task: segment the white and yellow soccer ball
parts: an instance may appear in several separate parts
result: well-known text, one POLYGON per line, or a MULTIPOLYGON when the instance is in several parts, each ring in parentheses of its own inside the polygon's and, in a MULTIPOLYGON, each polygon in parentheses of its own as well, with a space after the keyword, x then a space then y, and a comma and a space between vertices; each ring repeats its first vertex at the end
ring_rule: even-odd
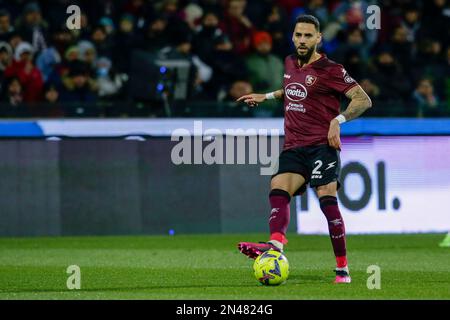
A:
POLYGON ((286 257, 283 253, 274 250, 270 250, 263 253, 256 258, 253 265, 254 273, 255 277, 258 281, 264 285, 279 285, 285 282, 289 275, 289 263, 286 257))

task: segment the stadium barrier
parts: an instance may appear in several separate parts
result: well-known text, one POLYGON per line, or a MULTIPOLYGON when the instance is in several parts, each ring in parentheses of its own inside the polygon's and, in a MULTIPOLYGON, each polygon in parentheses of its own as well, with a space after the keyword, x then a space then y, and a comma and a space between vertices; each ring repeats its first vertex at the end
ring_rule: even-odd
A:
MULTIPOLYGON (((249 151, 253 140, 260 149, 262 141, 270 146, 265 152, 277 155, 283 143, 283 119, 203 119, 202 123, 190 119, 139 119, 135 120, 38 120, 34 122, 9 121, 0 123, 1 144, 0 172, 2 179, 0 189, 3 195, 0 199, 0 236, 35 236, 199 233, 267 232, 268 199, 270 175, 261 175, 261 157, 252 162, 249 151), (212 144, 214 129, 224 132, 228 129, 241 129, 246 153, 242 164, 236 164, 238 143, 232 146, 234 154, 230 164, 205 164, 205 158, 195 165, 195 146, 199 144, 202 152, 212 144), (182 129, 192 148, 192 164, 174 164, 173 150, 184 138, 170 139, 176 129, 182 129), (257 132, 273 128, 274 135, 265 140, 257 132), (277 150, 273 150, 272 140, 276 142, 277 150)), ((338 194, 348 233, 413 232, 440 232, 450 230, 450 214, 440 206, 450 193, 450 119, 430 119, 412 120, 362 119, 343 124, 342 187, 338 194)), ((327 233, 325 221, 310 189, 305 195, 291 203, 292 215, 290 230, 305 233, 327 233)), ((225 160, 230 151, 224 144, 223 155, 225 160)))

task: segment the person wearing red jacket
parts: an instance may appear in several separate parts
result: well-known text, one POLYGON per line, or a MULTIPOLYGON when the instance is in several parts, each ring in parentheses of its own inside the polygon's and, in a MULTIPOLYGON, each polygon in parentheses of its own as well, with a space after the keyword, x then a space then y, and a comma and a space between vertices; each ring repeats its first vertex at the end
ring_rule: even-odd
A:
POLYGON ((33 50, 32 45, 26 42, 22 42, 16 47, 13 62, 5 69, 4 76, 5 78, 16 77, 18 78, 24 90, 23 97, 23 101, 27 103, 40 102, 42 97, 43 81, 41 72, 33 63, 33 50))
POLYGON ((220 28, 229 36, 231 41, 233 45, 233 49, 235 53, 240 55, 249 53, 251 48, 251 36, 255 29, 251 21, 244 15, 244 11, 246 6, 246 0, 230 0, 227 5, 227 11, 225 12, 223 20, 220 24, 220 28))

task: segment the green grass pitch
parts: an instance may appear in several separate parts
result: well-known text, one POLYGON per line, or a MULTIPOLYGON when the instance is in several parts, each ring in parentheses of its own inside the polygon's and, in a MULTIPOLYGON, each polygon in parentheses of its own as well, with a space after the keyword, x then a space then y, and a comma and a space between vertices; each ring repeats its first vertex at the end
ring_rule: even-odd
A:
POLYGON ((262 234, 228 235, 199 235, 92 237, 18 238, 0 238, 0 299, 212 299, 216 300, 231 299, 403 299, 450 299, 450 249, 437 247, 444 234, 392 235, 368 235, 348 236, 347 244, 349 264, 353 280, 351 284, 334 285, 334 259, 329 238, 325 236, 290 235, 286 255, 290 263, 290 276, 286 284, 276 287, 266 287, 258 284, 252 273, 252 261, 238 252, 235 245, 239 241, 259 241, 267 236, 262 234), (81 270, 81 290, 68 290, 65 283, 70 275, 65 271, 69 265, 78 265, 81 270), (378 265, 381 270, 381 289, 369 290, 366 285, 369 275, 366 268, 371 265, 378 265))

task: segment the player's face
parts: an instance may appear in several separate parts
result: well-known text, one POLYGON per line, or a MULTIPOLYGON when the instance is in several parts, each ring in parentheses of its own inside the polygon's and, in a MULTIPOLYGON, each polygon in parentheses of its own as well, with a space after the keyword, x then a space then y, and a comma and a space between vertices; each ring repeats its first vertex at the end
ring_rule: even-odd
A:
POLYGON ((321 33, 316 30, 314 25, 310 23, 297 23, 293 33, 292 40, 295 46, 297 55, 301 59, 308 59, 316 49, 317 45, 321 42, 321 33))

